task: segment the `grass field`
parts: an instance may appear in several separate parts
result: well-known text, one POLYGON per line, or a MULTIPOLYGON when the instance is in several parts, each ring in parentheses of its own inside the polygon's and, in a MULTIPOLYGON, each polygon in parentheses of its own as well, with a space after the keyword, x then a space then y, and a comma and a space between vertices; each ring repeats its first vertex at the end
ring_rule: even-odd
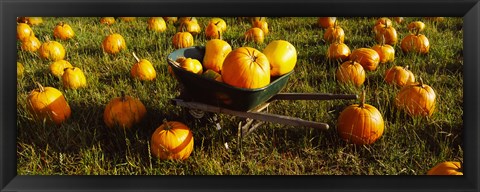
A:
MULTIPOLYGON (((408 34, 407 23, 421 19, 426 25, 424 33, 432 45, 427 55, 403 54, 398 43, 395 47, 395 61, 379 66, 376 71, 367 72, 367 79, 362 87, 339 84, 335 78, 335 72, 339 64, 326 59, 328 44, 322 40, 324 29, 317 26, 317 18, 267 17, 270 31, 262 45, 244 41, 243 34, 251 25, 248 19, 226 18, 227 30, 222 37, 234 48, 249 46, 262 50, 271 41, 280 39, 287 40, 295 46, 298 53, 298 60, 288 85, 282 92, 360 94, 363 89, 367 91, 366 102, 376 107, 381 113, 385 121, 385 131, 382 137, 373 144, 361 146, 346 143, 337 135, 336 126, 338 115, 344 108, 359 101, 355 100, 307 101, 276 101, 269 106, 269 112, 330 124, 330 129, 325 131, 272 123, 266 123, 240 141, 237 128, 242 119, 220 114, 207 114, 203 119, 195 119, 185 109, 171 104, 170 99, 177 97, 180 93, 178 82, 168 73, 166 57, 173 51, 172 38, 177 28, 172 24, 167 24, 167 31, 159 33, 146 30, 148 18, 137 17, 135 21, 125 22, 118 19, 110 28, 99 22, 100 18, 87 18, 43 17, 43 23, 32 27, 39 40, 53 39, 53 29, 57 23, 62 21, 72 26, 76 36, 70 40, 58 40, 66 49, 66 60, 85 71, 88 87, 76 90, 63 89, 62 80, 50 74, 48 67, 51 62, 40 59, 39 54, 22 51, 18 42, 17 61, 25 66, 24 76, 17 79, 17 175, 423 175, 436 164, 445 161, 463 161, 462 131, 463 127, 463 45, 462 18, 447 18, 439 23, 421 18, 406 17, 403 23, 393 23, 400 40, 408 34), (437 97, 435 113, 430 118, 410 117, 395 107, 394 100, 399 88, 386 84, 383 79, 385 70, 394 65, 409 65, 412 72, 435 90, 437 97), (151 134, 165 119, 183 122, 193 131, 195 141, 193 154, 185 161, 164 161, 153 158, 149 151, 151 134), (26 108, 27 94, 37 87, 34 82, 59 89, 65 96, 72 110, 71 118, 59 126, 49 125, 34 120, 26 108), (119 96, 121 91, 140 99, 146 107, 148 113, 141 123, 126 131, 107 128, 103 120, 103 112, 110 99, 119 96), (130 77, 130 68, 135 62, 132 52, 152 63, 157 73, 157 78, 151 82, 141 82, 130 77), (102 52, 101 43, 111 30, 122 35, 126 39, 127 50, 113 56, 102 52), (223 129, 217 130, 212 118, 217 118, 223 129)), ((351 50, 363 47, 371 47, 376 44, 372 29, 377 18, 358 18, 338 17, 339 23, 345 31, 345 42, 351 50)), ((195 45, 206 45, 204 30, 209 18, 198 17, 202 32, 195 37, 195 45)))

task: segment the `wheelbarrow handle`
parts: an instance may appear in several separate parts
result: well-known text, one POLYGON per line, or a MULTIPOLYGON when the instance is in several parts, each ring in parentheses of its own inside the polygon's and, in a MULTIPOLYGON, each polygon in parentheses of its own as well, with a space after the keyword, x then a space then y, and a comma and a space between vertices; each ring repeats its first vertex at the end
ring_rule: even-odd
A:
POLYGON ((329 125, 325 123, 321 123, 312 121, 309 121, 299 118, 287 116, 274 114, 260 112, 248 111, 240 111, 232 110, 215 106, 205 104, 196 102, 186 102, 180 99, 172 99, 171 101, 176 105, 193 109, 198 109, 204 111, 216 113, 221 113, 235 116, 245 118, 256 119, 254 120, 264 121, 283 124, 287 125, 298 126, 302 126, 324 130, 329 129, 329 125))
POLYGON ((344 99, 358 99, 358 95, 354 94, 336 94, 316 93, 279 93, 275 95, 268 101, 279 100, 325 100, 344 99))

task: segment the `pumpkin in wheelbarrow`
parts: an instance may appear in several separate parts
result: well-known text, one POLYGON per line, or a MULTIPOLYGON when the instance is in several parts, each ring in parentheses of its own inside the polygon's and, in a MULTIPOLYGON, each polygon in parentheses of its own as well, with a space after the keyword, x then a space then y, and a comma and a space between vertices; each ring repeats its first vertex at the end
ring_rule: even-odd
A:
POLYGON ((283 75, 293 70, 296 64, 297 58, 297 52, 294 46, 290 42, 283 40, 276 40, 269 43, 265 48, 263 52, 268 59, 271 67, 270 74, 272 76, 278 76, 283 75))
POLYGON ((254 48, 248 47, 241 47, 234 50, 227 55, 224 61, 222 69, 222 77, 224 82, 232 86, 242 88, 253 89, 263 87, 270 83, 270 64, 267 58, 263 53, 258 50, 254 48))

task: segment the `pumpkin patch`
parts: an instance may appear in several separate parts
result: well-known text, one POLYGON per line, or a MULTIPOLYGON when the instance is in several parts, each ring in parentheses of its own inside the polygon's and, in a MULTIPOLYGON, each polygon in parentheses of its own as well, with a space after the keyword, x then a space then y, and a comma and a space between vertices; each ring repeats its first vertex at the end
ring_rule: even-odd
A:
MULTIPOLYGON (((17 174, 22 175, 424 175, 463 175, 462 164, 465 150, 464 130, 470 126, 464 123, 465 107, 472 106, 466 96, 477 88, 463 92, 472 65, 464 56, 464 44, 471 43, 465 30, 472 25, 462 17, 443 17, 443 21, 421 17, 274 17, 235 17, 216 15, 209 17, 165 14, 129 17, 43 17, 43 22, 35 25, 28 21, 28 17, 17 17, 17 37, 3 39, 16 41, 16 55, 6 54, 6 61, 17 60, 16 97, 3 97, 5 106, 16 105, 15 118, 10 118, 12 113, 2 113, 3 119, 13 124, 14 135, 5 134, 5 138, 16 140, 17 174), (453 162, 435 166, 446 161, 453 162)), ((9 71, 13 64, 6 62, 3 71, 5 78, 13 76, 9 71)), ((175 9, 188 9, 187 3, 175 9)))

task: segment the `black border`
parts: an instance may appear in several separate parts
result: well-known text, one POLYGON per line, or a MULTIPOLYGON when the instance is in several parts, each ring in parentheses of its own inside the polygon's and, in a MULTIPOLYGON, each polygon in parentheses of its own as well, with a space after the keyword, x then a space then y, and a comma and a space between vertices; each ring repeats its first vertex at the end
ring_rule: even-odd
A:
POLYGON ((479 191, 479 137, 479 81, 478 76, 479 72, 479 13, 480 5, 477 0, 410 0, 406 1, 396 0, 338 0, 334 1, 320 0, 222 0, 170 0, 114 1, 42 0, 38 1, 26 0, 0 0, 1 21, 0 74, 0 191, 210 191, 214 190, 223 191, 370 191, 479 191), (16 113, 12 113, 16 108, 16 76, 14 72, 16 56, 16 39, 12 38, 16 30, 15 17, 20 16, 169 16, 340 16, 455 16, 464 18, 464 118, 464 168, 464 177, 410 176, 16 176, 16 113))

